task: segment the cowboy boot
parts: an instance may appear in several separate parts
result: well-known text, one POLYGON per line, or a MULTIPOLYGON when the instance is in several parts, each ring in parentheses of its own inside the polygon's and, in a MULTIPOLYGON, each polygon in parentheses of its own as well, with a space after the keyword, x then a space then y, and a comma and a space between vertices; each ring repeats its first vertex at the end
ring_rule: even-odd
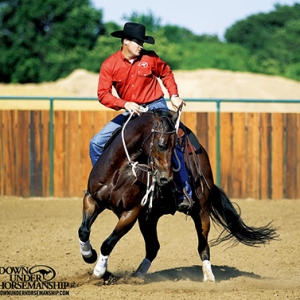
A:
POLYGON ((178 199, 177 206, 177 211, 186 213, 192 209, 194 202, 188 194, 185 188, 183 188, 183 195, 178 199))

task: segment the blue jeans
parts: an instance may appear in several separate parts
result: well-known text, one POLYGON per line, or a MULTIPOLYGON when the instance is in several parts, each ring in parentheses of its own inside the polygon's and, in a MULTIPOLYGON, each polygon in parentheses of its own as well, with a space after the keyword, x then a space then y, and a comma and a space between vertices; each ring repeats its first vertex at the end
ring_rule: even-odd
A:
MULTIPOLYGON (((90 156, 93 167, 100 156, 101 156, 104 150, 104 146, 111 136, 114 131, 118 128, 122 126, 126 117, 128 116, 129 112, 125 111, 124 113, 119 115, 112 120, 99 132, 91 139, 90 144, 90 156)), ((188 182, 188 174, 185 165, 184 161, 184 157, 180 147, 176 147, 175 150, 180 161, 181 167, 179 171, 174 173, 175 179, 178 184, 183 188, 185 188, 187 192, 190 197, 192 196, 192 191, 190 186, 188 182)), ((158 100, 147 104, 149 110, 158 109, 164 109, 168 110, 165 98, 161 98, 158 100)), ((177 160, 173 158, 172 160, 175 165, 176 170, 178 168, 178 164, 177 160)))

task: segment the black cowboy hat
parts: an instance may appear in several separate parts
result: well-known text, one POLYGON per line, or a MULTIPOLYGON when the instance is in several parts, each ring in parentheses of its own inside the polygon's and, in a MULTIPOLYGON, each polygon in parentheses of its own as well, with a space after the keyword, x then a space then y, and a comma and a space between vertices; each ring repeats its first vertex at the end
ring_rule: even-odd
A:
POLYGON ((144 25, 137 23, 132 22, 129 22, 125 23, 123 30, 115 31, 111 33, 111 36, 119 38, 132 38, 137 39, 150 44, 154 44, 155 42, 154 38, 151 36, 145 36, 145 33, 146 29, 144 25))

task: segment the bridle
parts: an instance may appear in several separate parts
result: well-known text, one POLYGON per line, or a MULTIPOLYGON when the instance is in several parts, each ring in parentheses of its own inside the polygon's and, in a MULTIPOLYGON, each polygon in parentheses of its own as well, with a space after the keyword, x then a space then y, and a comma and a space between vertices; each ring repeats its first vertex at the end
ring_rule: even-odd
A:
MULTIPOLYGON (((146 137, 141 146, 141 148, 143 148, 145 143, 146 143, 149 138, 151 138, 149 155, 148 158, 148 163, 153 171, 155 169, 153 161, 153 157, 152 153, 153 153, 154 142, 154 138, 155 134, 166 135, 171 135, 176 133, 176 131, 175 129, 171 131, 165 132, 161 130, 158 130, 154 128, 152 128, 151 131, 147 137, 146 137)), ((165 117, 169 122, 169 118, 165 117)))
MULTIPOLYGON (((152 155, 154 144, 154 138, 155 134, 166 135, 171 135, 176 133, 176 129, 173 130, 168 132, 164 132, 163 130, 157 130, 156 128, 152 128, 150 132, 146 138, 144 140, 141 146, 141 150, 142 149, 147 141, 151 138, 149 155, 148 158, 148 163, 149 169, 154 170, 155 168, 153 164, 153 155, 152 155)), ((123 127, 121 132, 123 145, 126 156, 130 165, 134 165, 137 163, 133 161, 132 161, 129 155, 126 144, 124 136, 125 130, 127 125, 131 119, 134 113, 132 112, 129 117, 126 121, 123 127)), ((168 117, 164 117, 169 121, 170 122, 168 117)))
MULTIPOLYGON (((165 132, 163 130, 159 130, 153 127, 150 132, 144 140, 141 146, 141 150, 147 141, 151 138, 150 144, 150 148, 148 158, 148 163, 147 165, 132 161, 130 157, 127 149, 125 140, 124 135, 126 126, 131 119, 135 112, 131 112, 129 117, 126 121, 121 131, 122 141, 125 153, 128 160, 128 164, 132 167, 132 172, 137 180, 137 174, 138 170, 143 172, 147 172, 147 186, 146 193, 141 201, 141 205, 144 206, 148 201, 149 196, 150 194, 149 207, 151 211, 152 206, 154 190, 155 190, 157 170, 154 165, 153 158, 153 154, 154 140, 155 134, 165 135, 169 135, 176 134, 177 131, 176 128, 174 130, 165 132)), ((170 122, 169 118, 165 116, 165 118, 170 122)))

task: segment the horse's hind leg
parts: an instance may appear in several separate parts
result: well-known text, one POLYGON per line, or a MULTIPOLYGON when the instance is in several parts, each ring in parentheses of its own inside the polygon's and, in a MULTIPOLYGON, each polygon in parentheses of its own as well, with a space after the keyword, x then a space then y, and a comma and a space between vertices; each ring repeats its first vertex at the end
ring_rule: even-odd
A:
POLYGON ((81 225, 79 228, 78 232, 80 248, 80 251, 85 262, 88 263, 94 263, 97 259, 97 254, 95 250, 91 247, 89 236, 90 238, 90 230, 93 223, 97 217, 99 213, 105 209, 99 207, 89 192, 86 191, 83 200, 83 216, 81 225))
POLYGON ((215 278, 211 268, 210 257, 210 251, 208 243, 208 236, 210 228, 210 218, 209 214, 210 210, 210 207, 208 203, 204 203, 201 207, 199 214, 193 214, 192 216, 195 226, 197 232, 198 240, 198 252, 202 261, 203 277, 204 275, 203 282, 210 281, 214 282, 215 278))

